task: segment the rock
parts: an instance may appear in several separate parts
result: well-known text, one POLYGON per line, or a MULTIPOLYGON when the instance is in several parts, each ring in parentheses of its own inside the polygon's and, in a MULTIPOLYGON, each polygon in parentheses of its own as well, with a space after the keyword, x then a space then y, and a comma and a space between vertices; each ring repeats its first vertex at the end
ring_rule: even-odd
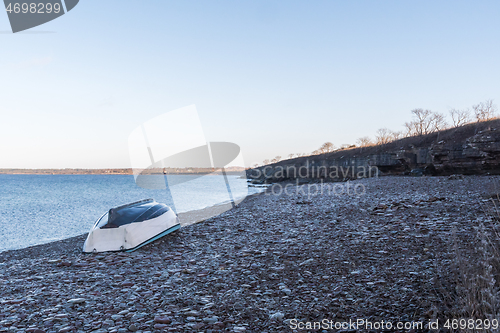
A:
POLYGON ((107 319, 102 322, 102 326, 108 326, 113 327, 115 325, 114 321, 110 319, 107 319))
POLYGON ((203 321, 207 323, 208 324, 214 324, 218 322, 219 318, 216 316, 212 316, 214 317, 209 317, 203 318, 203 321))
POLYGON ((133 282, 129 281, 123 281, 121 284, 122 287, 131 287, 135 285, 133 282))
POLYGON ((302 266, 312 264, 314 261, 314 259, 310 258, 312 259, 309 259, 299 264, 299 266, 302 266))
POLYGON ((109 330, 105 329, 100 328, 102 329, 93 330, 92 333, 107 333, 108 331, 109 330))
POLYGON ((159 330, 163 329, 167 329, 169 326, 166 324, 156 324, 155 323, 154 328, 159 330))
POLYGON ((146 314, 142 313, 138 312, 140 313, 135 313, 131 318, 132 321, 136 321, 146 316, 146 314))
POLYGON ((192 310, 184 312, 184 315, 188 316, 192 316, 196 317, 201 315, 200 314, 199 312, 194 310, 192 310))
MULTIPOLYGON (((53 260, 49 260, 46 262, 51 263, 58 263, 62 261, 61 259, 51 259, 53 260)), ((26 332, 28 332, 27 330, 26 332)))
POLYGON ((134 332, 138 330, 138 328, 136 324, 131 324, 128 328, 128 330, 134 332))
POLYGON ((270 318, 271 321, 280 321, 284 318, 284 314, 281 312, 277 312, 272 314, 271 314, 269 318, 270 318))
POLYGON ((410 175, 416 177, 422 177, 424 173, 424 169, 420 168, 415 168, 417 169, 413 169, 410 171, 410 175))
POLYGON ((171 319, 169 317, 163 316, 157 316, 154 318, 154 322, 162 324, 169 324, 171 323, 171 319))
POLYGON ((68 261, 62 261, 58 263, 57 266, 60 267, 68 267, 72 265, 72 262, 68 261))
POLYGON ((86 299, 84 298, 73 298, 75 299, 71 299, 67 301, 67 303, 76 304, 80 304, 86 302, 86 299))

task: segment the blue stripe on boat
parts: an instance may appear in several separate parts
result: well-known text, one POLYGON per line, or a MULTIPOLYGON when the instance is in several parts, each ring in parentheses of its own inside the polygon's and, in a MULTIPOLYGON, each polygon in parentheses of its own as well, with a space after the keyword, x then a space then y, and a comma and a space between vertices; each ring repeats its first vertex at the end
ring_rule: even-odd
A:
POLYGON ((131 249, 125 250, 125 252, 132 252, 154 241, 166 235, 179 229, 180 228, 180 224, 176 224, 178 225, 173 226, 161 233, 144 242, 137 246, 131 249))

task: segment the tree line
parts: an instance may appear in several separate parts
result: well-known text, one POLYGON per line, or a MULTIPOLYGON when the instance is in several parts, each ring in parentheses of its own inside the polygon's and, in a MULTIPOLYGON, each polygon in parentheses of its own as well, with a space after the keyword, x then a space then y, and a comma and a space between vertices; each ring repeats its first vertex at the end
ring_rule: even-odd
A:
MULTIPOLYGON (((470 123, 486 121, 497 118, 497 113, 498 109, 491 99, 474 105, 469 108, 461 109, 450 108, 449 113, 451 120, 451 125, 447 122, 444 114, 426 109, 419 108, 411 110, 412 120, 404 124, 404 130, 400 131, 394 131, 387 128, 377 129, 374 140, 370 136, 365 136, 357 139, 355 144, 343 144, 337 148, 333 143, 329 142, 324 143, 320 147, 309 154, 305 153, 293 153, 286 156, 290 159, 305 156, 318 155, 335 151, 361 147, 366 147, 386 144, 404 138, 424 135, 451 128, 456 128, 470 123)), ((265 159, 261 165, 276 163, 282 160, 282 156, 277 156, 271 160, 265 159)), ((258 167, 257 163, 252 167, 258 167)))

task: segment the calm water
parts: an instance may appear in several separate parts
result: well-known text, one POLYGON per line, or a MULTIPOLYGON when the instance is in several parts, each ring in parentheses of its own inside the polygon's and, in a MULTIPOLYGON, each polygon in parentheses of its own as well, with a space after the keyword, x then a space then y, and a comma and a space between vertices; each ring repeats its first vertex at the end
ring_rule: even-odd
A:
MULTIPOLYGON (((133 176, 129 175, 0 175, 0 251, 21 248, 79 235, 89 231, 95 220, 112 207, 151 197, 172 207, 172 199, 165 190, 154 190, 142 189, 135 184, 133 176)), ((176 212, 182 212, 199 209, 227 201, 228 197, 223 176, 207 176, 176 186, 174 193, 176 212)), ((247 193, 244 179, 229 175, 230 183, 238 185, 233 190, 234 197, 244 197, 247 193)), ((248 194, 258 192, 256 188, 248 187, 248 194)), ((189 177, 181 175, 172 177, 189 177)))

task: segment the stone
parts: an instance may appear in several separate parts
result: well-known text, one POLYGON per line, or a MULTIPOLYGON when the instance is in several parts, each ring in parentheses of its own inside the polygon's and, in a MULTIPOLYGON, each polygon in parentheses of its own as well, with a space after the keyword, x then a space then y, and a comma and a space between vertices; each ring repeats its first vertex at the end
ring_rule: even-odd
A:
POLYGON ((205 322, 209 324, 214 324, 219 321, 219 317, 217 316, 211 316, 213 317, 208 317, 201 319, 205 322))
POLYGON ((115 325, 113 320, 109 319, 107 319, 102 322, 102 326, 106 326, 113 327, 115 325))
POLYGON ((162 324, 169 324, 171 323, 171 319, 169 317, 163 316, 157 316, 154 318, 154 322, 162 324))
POLYGON ((71 299, 67 301, 67 303, 76 304, 80 304, 86 302, 86 299, 84 298, 73 298, 75 299, 71 299))
POLYGON ((199 312, 194 310, 192 310, 184 312, 184 315, 188 316, 192 316, 196 317, 200 315, 200 313, 199 312))
POLYGON ((135 285, 132 281, 123 281, 121 284, 122 287, 131 287, 135 285))
POLYGON ((311 258, 299 264, 299 266, 302 266, 312 264, 314 261, 315 260, 311 258))
POLYGON ((284 314, 281 312, 276 312, 269 316, 270 320, 275 321, 280 321, 284 318, 284 314))
POLYGON ((166 324, 155 324, 153 327, 156 329, 167 329, 169 326, 166 324))
POLYGON ((68 261, 62 261, 58 263, 57 266, 60 267, 68 267, 72 265, 72 262, 68 261))

